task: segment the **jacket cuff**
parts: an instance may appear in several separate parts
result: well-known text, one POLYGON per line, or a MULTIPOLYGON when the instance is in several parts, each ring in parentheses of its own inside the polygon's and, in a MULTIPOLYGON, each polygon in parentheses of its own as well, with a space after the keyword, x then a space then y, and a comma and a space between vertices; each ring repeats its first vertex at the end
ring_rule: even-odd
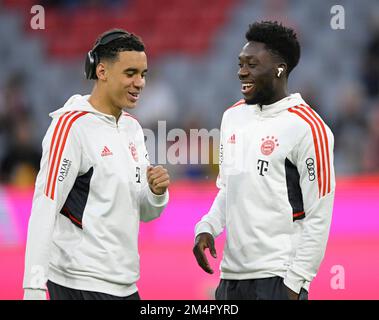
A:
POLYGON ((47 300, 47 298, 46 294, 47 294, 46 290, 40 289, 33 289, 28 288, 24 289, 24 300, 47 300))
POLYGON ((308 293, 309 289, 310 282, 306 280, 291 270, 288 270, 285 278, 284 279, 284 284, 290 289, 298 294, 299 294, 302 288, 304 288, 308 293))
POLYGON ((149 202, 152 206, 157 207, 162 207, 166 205, 168 203, 169 199, 169 193, 168 188, 165 193, 161 195, 154 194, 148 186, 147 197, 149 202))
POLYGON ((212 230, 212 228, 208 223, 204 222, 203 222, 196 225, 195 232, 195 239, 201 233, 208 233, 212 235, 214 237, 212 230))

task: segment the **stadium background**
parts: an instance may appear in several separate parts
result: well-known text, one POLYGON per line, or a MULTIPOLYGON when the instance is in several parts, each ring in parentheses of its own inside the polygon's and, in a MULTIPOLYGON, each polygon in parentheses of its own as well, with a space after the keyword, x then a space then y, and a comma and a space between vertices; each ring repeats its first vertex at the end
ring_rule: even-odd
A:
MULTIPOLYGON (((224 110, 240 98, 240 90, 237 78, 237 56, 244 42, 244 35, 249 23, 263 19, 277 20, 295 28, 302 45, 301 62, 290 77, 290 91, 299 92, 319 112, 335 134, 335 163, 337 175, 337 191, 329 245, 318 275, 312 284, 311 299, 379 299, 379 119, 379 3, 374 1, 309 1, 190 0, 107 0, 65 1, 1 0, 0 5, 0 51, 2 75, 0 83, 0 299, 22 299, 23 255, 35 175, 39 165, 41 139, 50 122, 48 113, 59 108, 73 93, 89 93, 92 83, 83 78, 83 60, 98 34, 112 27, 120 27, 139 34, 146 43, 150 69, 146 88, 135 114, 144 128, 157 129, 157 120, 167 120, 167 128, 181 128, 187 131, 191 128, 218 128, 224 110), (45 7, 45 30, 33 30, 30 26, 31 8, 35 3, 45 7), (345 10, 345 30, 331 29, 331 6, 341 4, 345 10), (337 265, 345 271, 344 289, 336 289, 333 283, 337 265)), ((171 200, 163 216, 155 222, 142 225, 140 238, 141 278, 138 284, 143 299, 205 299, 213 297, 213 291, 218 282, 219 272, 209 275, 201 271, 192 256, 193 226, 209 208, 217 191, 214 182, 218 167, 203 165, 168 165, 172 177, 171 200)), ((224 236, 217 239, 217 250, 221 253, 224 236)), ((211 263, 217 271, 220 259, 211 263)))

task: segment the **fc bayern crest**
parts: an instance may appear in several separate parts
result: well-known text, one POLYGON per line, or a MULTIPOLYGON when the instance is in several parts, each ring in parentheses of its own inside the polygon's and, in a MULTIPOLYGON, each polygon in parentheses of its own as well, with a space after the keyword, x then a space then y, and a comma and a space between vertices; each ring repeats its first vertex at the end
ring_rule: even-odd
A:
POLYGON ((138 161, 138 155, 136 147, 134 143, 132 142, 130 142, 129 145, 129 149, 133 158, 137 163, 138 161))
POLYGON ((278 143, 278 139, 277 139, 273 136, 266 136, 266 138, 262 138, 262 142, 261 149, 262 154, 267 156, 271 154, 279 144, 278 143))

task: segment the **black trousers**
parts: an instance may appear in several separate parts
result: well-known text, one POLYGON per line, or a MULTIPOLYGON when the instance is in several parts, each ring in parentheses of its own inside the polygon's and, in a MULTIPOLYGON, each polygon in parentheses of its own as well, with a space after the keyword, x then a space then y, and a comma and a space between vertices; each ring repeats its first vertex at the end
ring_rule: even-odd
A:
POLYGON ((120 297, 98 292, 87 291, 68 288, 55 283, 48 280, 47 285, 51 301, 52 300, 140 300, 140 295, 139 297, 138 291, 133 294, 129 296, 124 297, 120 297))
MULTIPOLYGON (((216 300, 289 300, 287 288, 283 281, 284 279, 280 277, 270 277, 270 278, 239 280, 229 280, 221 279, 220 283, 216 290, 215 296, 216 300)), ((305 289, 301 289, 299 296, 299 300, 308 300, 308 293, 305 289)))

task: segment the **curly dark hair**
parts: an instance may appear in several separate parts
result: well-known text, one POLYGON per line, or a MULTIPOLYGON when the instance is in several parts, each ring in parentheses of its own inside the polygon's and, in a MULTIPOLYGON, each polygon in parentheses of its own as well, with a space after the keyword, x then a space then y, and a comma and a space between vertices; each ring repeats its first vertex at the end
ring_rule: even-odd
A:
POLYGON ((133 34, 121 29, 113 29, 107 31, 100 35, 96 41, 96 44, 109 34, 116 32, 124 32, 125 34, 114 40, 113 40, 106 44, 98 46, 95 51, 100 61, 104 60, 104 59, 112 61, 117 59, 119 52, 128 51, 136 51, 140 52, 145 51, 145 46, 141 39, 137 35, 133 34))
POLYGON ((248 42, 252 41, 257 42, 264 43, 267 49, 269 50, 274 54, 279 56, 287 63, 287 77, 298 63, 300 58, 300 45, 294 30, 286 27, 276 21, 263 21, 261 22, 256 22, 249 25, 249 28, 245 35, 248 42))

